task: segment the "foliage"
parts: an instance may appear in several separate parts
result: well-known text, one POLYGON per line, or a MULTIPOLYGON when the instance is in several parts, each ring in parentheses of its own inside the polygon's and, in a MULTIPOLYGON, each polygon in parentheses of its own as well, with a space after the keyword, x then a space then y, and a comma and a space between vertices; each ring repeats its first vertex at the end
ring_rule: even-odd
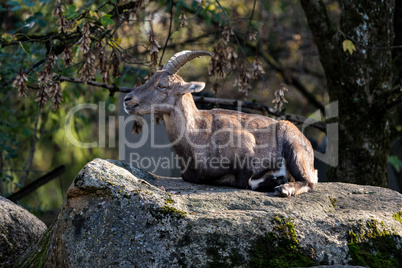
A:
MULTIPOLYGON (((0 33, 0 97, 1 101, 0 132, 0 194, 9 194, 59 164, 67 164, 69 170, 59 181, 55 181, 37 191, 36 197, 30 199, 29 206, 59 207, 68 184, 83 165, 95 157, 116 158, 116 148, 79 148, 72 145, 67 138, 63 128, 68 111, 79 104, 88 103, 97 104, 106 101, 107 105, 118 103, 115 95, 123 86, 130 87, 144 83, 175 52, 186 49, 211 51, 213 55, 208 64, 204 58, 192 64, 208 65, 209 77, 205 77, 206 71, 198 68, 183 69, 180 74, 186 78, 209 81, 211 92, 206 93, 221 97, 244 98, 254 102, 274 102, 277 110, 285 110, 298 113, 311 113, 318 109, 324 112, 324 106, 329 100, 324 84, 325 78, 311 34, 307 29, 307 23, 300 6, 294 0, 254 1, 222 1, 162 0, 83 1, 15 0, 0 4, 0 21, 3 27, 0 33), (288 102, 299 105, 284 105, 288 102)), ((89 110, 76 115, 72 123, 73 135, 83 141, 93 140, 100 131, 95 121, 100 120, 98 112, 89 110)), ((336 49, 349 56, 354 56, 362 50, 357 42, 339 30, 344 41, 336 49)), ((327 15, 331 17, 339 16, 340 9, 334 1, 329 1, 327 15)), ((105 120, 114 115, 118 111, 106 111, 105 120)))
MULTIPOLYGON (((1 117, 0 154, 0 194, 7 195, 60 164, 67 164, 68 170, 61 178, 36 191, 35 197, 22 201, 33 207, 51 208, 60 206, 65 191, 73 177, 85 163, 95 157, 116 158, 116 148, 93 148, 89 150, 73 146, 68 140, 63 129, 67 113, 74 106, 84 103, 97 103, 104 101, 116 104, 117 99, 113 96, 119 86, 141 84, 166 61, 166 55, 175 53, 177 46, 185 45, 198 49, 213 51, 214 55, 209 65, 215 95, 233 94, 232 83, 236 85, 234 93, 239 96, 248 96, 251 100, 257 98, 263 93, 265 99, 272 97, 262 91, 255 90, 258 86, 266 91, 267 79, 264 75, 273 63, 281 69, 273 83, 284 80, 283 70, 277 60, 266 54, 261 56, 260 51, 267 51, 266 44, 284 61, 291 65, 300 55, 300 36, 297 29, 283 37, 287 40, 286 47, 276 42, 267 42, 281 36, 275 25, 269 35, 264 34, 264 13, 258 11, 258 5, 264 10, 275 13, 278 19, 291 28, 301 23, 283 19, 281 15, 291 12, 294 8, 290 2, 275 1, 272 5, 237 1, 232 6, 226 1, 119 1, 75 1, 69 4, 62 1, 8 1, 0 7, 0 20, 5 26, 0 34, 1 117), (73 78, 79 83, 70 84, 73 78), (107 90, 96 89, 103 86, 107 90), (293 54, 286 53, 291 49, 293 54)), ((84 141, 92 140, 99 129, 93 122, 100 120, 96 111, 88 110, 76 115, 72 124, 74 136, 84 141)), ((276 106, 280 108, 286 100, 282 89, 278 89, 276 106)), ((182 75, 191 77, 200 74, 183 70, 182 75)), ((115 111, 108 111, 105 117, 115 115, 115 111)))
POLYGON ((402 166, 402 162, 397 156, 391 155, 388 158, 388 163, 389 163, 394 167, 397 172, 399 172, 401 170, 402 166))

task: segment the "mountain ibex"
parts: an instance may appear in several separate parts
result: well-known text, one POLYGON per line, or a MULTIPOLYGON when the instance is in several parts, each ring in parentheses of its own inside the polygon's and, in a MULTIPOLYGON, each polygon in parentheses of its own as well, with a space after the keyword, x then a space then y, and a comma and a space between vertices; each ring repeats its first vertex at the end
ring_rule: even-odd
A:
POLYGON ((203 110, 198 110, 190 93, 199 92, 206 86, 204 82, 185 82, 177 73, 186 63, 199 56, 211 56, 210 52, 200 51, 182 51, 174 55, 161 70, 156 72, 146 84, 136 88, 125 97, 124 104, 126 113, 140 115, 154 113, 163 115, 168 135, 176 152, 181 159, 181 174, 184 181, 203 184, 226 185, 241 188, 248 188, 259 191, 272 191, 281 196, 289 196, 312 191, 318 179, 317 172, 314 168, 314 156, 311 144, 296 126, 287 121, 278 121, 265 116, 221 109, 203 110), (292 176, 295 181, 288 181, 292 176))

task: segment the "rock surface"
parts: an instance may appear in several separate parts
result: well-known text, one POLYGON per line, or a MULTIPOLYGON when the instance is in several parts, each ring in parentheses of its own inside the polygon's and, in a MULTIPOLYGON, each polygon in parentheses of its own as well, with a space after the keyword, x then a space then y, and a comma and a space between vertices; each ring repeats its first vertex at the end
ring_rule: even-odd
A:
POLYGON ((35 216, 20 206, 5 198, 0 195, 0 267, 12 267, 13 265, 24 251, 32 245, 37 242, 43 232, 47 229, 46 225, 35 216))
POLYGON ((262 267, 292 267, 326 265, 354 265, 371 266, 386 263, 392 267, 402 264, 402 224, 396 215, 402 210, 402 195, 389 189, 340 183, 319 183, 314 192, 288 198, 275 197, 272 193, 263 193, 224 187, 189 184, 178 178, 164 178, 155 176, 119 161, 95 159, 81 170, 68 190, 67 197, 55 224, 38 245, 32 248, 20 261, 18 267, 40 266, 53 267, 262 267))

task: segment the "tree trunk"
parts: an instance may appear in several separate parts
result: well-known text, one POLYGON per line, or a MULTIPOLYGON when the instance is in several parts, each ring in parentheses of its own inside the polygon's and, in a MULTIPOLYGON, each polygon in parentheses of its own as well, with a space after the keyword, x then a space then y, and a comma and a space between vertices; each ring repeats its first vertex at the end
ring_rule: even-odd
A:
POLYGON ((377 1, 355 0, 339 0, 341 12, 339 26, 335 26, 328 16, 325 4, 322 0, 301 0, 302 5, 319 51, 320 59, 326 75, 330 102, 339 100, 339 153, 338 166, 329 168, 328 175, 328 180, 382 186, 387 187, 387 159, 390 147, 389 116, 387 112, 388 100, 392 90, 393 77, 391 48, 393 39, 393 14, 395 4, 394 0, 377 1), (352 55, 348 52, 343 50, 343 43, 346 39, 351 40, 356 48, 352 55))

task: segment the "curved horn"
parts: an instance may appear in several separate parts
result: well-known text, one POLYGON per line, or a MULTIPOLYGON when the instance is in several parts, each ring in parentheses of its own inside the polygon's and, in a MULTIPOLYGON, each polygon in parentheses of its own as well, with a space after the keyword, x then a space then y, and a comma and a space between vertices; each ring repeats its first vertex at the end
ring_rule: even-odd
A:
POLYGON ((186 50, 177 53, 172 56, 167 62, 163 68, 164 69, 170 74, 174 74, 178 72, 186 63, 197 57, 204 56, 212 56, 212 54, 206 51, 192 51, 186 50))

